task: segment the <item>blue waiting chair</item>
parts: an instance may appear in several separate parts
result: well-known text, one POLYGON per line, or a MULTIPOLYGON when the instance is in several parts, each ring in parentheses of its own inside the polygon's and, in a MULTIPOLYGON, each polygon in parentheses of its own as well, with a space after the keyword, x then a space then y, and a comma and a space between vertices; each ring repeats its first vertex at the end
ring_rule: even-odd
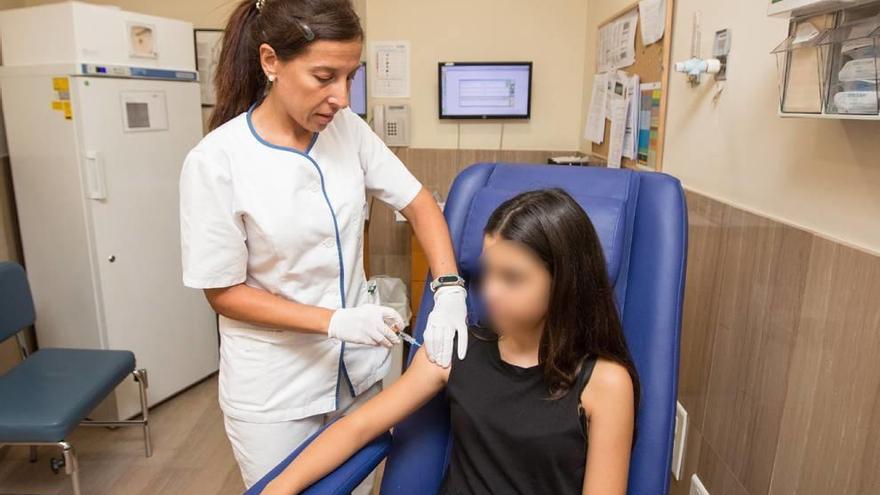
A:
MULTIPOLYGON (((50 467, 57 473, 62 467, 71 478, 74 495, 81 495, 77 459, 73 448, 66 438, 77 425, 108 427, 138 425, 143 428, 146 457, 152 456, 146 394, 148 383, 146 370, 135 368, 135 356, 131 351, 52 348, 40 349, 29 356, 22 341, 18 341, 23 361, 0 377, 0 445, 29 446, 31 463, 37 461, 36 450, 38 446, 56 446, 62 448, 62 457, 50 459, 50 467), (139 386, 142 417, 138 420, 104 421, 85 421, 87 415, 121 383, 131 373, 139 386)), ((21 266, 13 262, 0 262, 0 342, 14 336, 20 340, 20 331, 35 322, 34 306, 25 273, 21 266)))
MULTIPOLYGON (((475 276, 482 245, 482 231, 491 212, 505 200, 523 191, 558 186, 568 191, 588 213, 600 237, 627 338, 641 379, 642 393, 637 419, 638 436, 631 459, 628 493, 632 495, 666 495, 669 489, 679 358, 679 344, 687 247, 687 211, 680 181, 666 174, 588 167, 482 163, 469 167, 456 178, 444 209, 460 269, 465 280, 475 276)), ((380 462, 381 456, 388 452, 382 484, 382 495, 436 494, 445 473, 450 447, 449 410, 442 393, 394 428, 393 439, 386 433, 303 493, 311 495, 348 493, 380 462)), ((303 450, 301 446, 249 490, 247 495, 255 495, 303 450)), ((426 285, 414 334, 420 339, 433 300, 426 285)), ((471 287, 469 304, 472 321, 483 316, 476 288, 471 287)))

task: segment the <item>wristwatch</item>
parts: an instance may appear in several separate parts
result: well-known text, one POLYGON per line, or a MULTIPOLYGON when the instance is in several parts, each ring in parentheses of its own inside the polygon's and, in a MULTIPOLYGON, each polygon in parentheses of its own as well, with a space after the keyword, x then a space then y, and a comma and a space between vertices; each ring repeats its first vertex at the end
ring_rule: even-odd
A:
POLYGON ((465 283, 464 279, 458 275, 443 275, 433 280, 430 284, 430 288, 432 292, 436 292, 439 288, 449 286, 457 286, 464 287, 465 283))

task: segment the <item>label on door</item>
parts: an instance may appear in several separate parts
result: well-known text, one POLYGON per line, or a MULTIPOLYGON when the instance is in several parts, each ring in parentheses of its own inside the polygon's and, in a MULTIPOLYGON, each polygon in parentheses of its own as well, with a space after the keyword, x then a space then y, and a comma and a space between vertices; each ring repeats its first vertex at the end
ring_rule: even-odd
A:
POLYGON ((69 80, 67 77, 56 77, 52 79, 53 89, 55 97, 52 102, 52 109, 63 113, 65 119, 70 120, 72 119, 72 106, 70 101, 69 80))

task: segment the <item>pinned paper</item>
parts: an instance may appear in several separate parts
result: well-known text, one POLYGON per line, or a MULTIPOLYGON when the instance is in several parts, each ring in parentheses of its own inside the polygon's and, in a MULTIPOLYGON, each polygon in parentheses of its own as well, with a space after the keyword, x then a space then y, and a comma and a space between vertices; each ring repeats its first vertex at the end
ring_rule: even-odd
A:
POLYGON ((638 9, 633 9, 632 11, 600 28, 599 33, 597 60, 597 72, 607 72, 632 65, 635 61, 635 33, 638 20, 638 9))
POLYGON ((627 88, 626 98, 628 103, 625 131, 623 142, 623 147, 622 156, 634 160, 636 159, 638 150, 638 141, 637 136, 640 111, 640 79, 639 75, 634 75, 628 78, 629 84, 627 88))
POLYGON ((628 100, 626 97, 621 99, 614 99, 611 104, 611 121, 609 145, 607 164, 607 168, 620 168, 622 159, 623 146, 627 117, 628 100))
POLYGON ((605 74, 596 74, 594 77, 592 92, 584 134, 585 139, 598 144, 604 142, 604 134, 606 115, 606 96, 607 86, 605 74))
POLYGON ((666 0, 640 0, 639 5, 640 22, 642 42, 645 47, 660 40, 664 36, 666 13, 666 0))
POLYGON ((377 41, 371 43, 371 62, 373 66, 370 88, 372 97, 400 97, 405 98, 410 96, 410 43, 406 41, 377 41))

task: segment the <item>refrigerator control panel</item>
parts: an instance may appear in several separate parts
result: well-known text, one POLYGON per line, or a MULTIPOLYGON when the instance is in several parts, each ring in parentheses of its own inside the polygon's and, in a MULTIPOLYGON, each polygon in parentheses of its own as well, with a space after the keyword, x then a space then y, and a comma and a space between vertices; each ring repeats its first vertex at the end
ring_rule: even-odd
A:
POLYGON ((81 64, 80 71, 82 75, 120 77, 169 80, 192 81, 198 81, 197 72, 136 67, 117 65, 81 64))

